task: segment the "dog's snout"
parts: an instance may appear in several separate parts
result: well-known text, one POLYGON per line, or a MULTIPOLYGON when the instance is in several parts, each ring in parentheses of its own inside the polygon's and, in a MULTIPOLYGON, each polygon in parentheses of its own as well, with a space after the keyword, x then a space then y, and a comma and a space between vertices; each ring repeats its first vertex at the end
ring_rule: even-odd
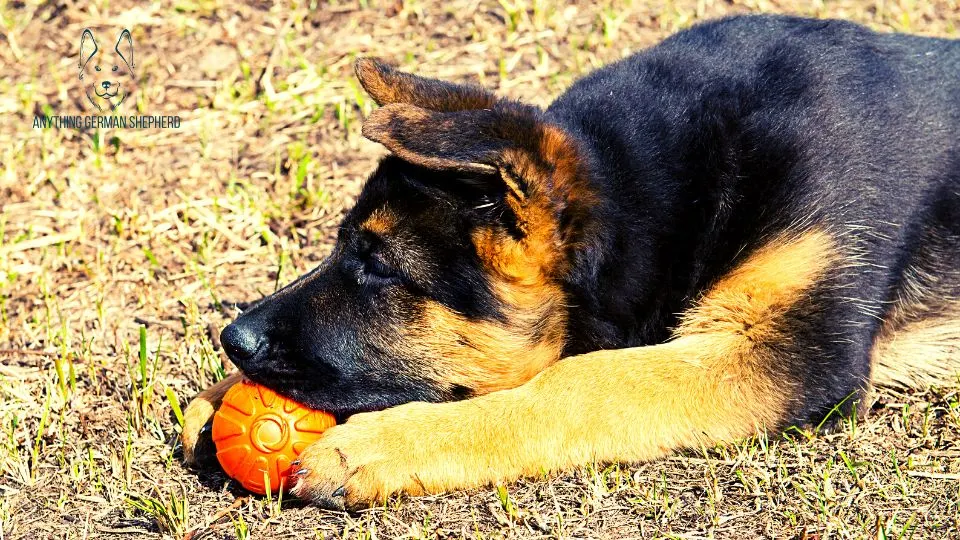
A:
POLYGON ((239 367, 243 368, 243 362, 252 358, 259 350, 263 345, 266 340, 265 335, 248 325, 243 324, 238 321, 231 324, 224 328, 220 336, 221 343, 228 355, 239 367))

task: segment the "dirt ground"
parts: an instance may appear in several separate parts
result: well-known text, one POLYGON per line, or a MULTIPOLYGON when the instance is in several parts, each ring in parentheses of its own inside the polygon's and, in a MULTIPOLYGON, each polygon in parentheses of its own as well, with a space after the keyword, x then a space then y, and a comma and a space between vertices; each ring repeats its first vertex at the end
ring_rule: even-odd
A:
POLYGON ((960 386, 912 394, 884 391, 866 420, 845 422, 833 433, 796 429, 783 438, 758 438, 643 465, 591 465, 557 476, 434 497, 392 499, 387 505, 355 514, 322 511, 295 501, 248 497, 215 468, 188 470, 179 463, 177 408, 224 373, 215 335, 242 307, 312 267, 327 254, 338 220, 384 149, 360 137, 361 120, 373 107, 351 76, 356 55, 375 55, 426 75, 477 82, 508 96, 545 105, 580 75, 703 19, 744 12, 783 12, 856 20, 877 29, 960 38, 960 3, 956 0, 875 0, 867 1, 669 0, 564 4, 547 0, 265 3, 234 4, 211 1, 0 2, 0 389, 0 540, 27 538, 555 538, 960 538, 960 386), (179 129, 33 129, 34 115, 93 115, 78 77, 80 35, 89 26, 109 48, 122 27, 133 31, 136 86, 124 115, 180 115, 179 129))

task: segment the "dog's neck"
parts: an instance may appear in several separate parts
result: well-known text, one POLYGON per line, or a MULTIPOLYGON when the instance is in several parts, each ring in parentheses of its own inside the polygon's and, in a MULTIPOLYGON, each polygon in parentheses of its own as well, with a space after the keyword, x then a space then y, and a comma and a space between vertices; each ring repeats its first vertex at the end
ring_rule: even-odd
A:
POLYGON ((568 126, 591 164, 590 175, 598 200, 595 223, 585 229, 592 232, 577 245, 583 256, 573 253, 574 266, 565 284, 570 308, 566 355, 601 349, 647 345, 666 341, 677 322, 677 314, 688 308, 702 290, 726 269, 739 248, 726 240, 724 233, 730 222, 733 171, 713 164, 737 162, 730 147, 720 144, 710 148, 694 140, 664 137, 670 125, 654 122, 617 134, 621 147, 612 147, 609 133, 593 138, 580 126, 568 126))

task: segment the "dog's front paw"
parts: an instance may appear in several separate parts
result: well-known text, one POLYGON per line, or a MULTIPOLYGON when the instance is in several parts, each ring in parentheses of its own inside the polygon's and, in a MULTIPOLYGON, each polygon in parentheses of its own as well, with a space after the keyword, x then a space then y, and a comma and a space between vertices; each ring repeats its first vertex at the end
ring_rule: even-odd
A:
POLYGON ((417 474, 422 468, 421 455, 429 453, 429 440, 421 440, 419 446, 415 442, 417 437, 423 435, 422 431, 418 434, 417 412, 427 404, 407 404, 394 409, 354 415, 345 423, 329 429, 321 439, 307 447, 299 457, 292 473, 292 493, 300 498, 310 500, 326 508, 347 509, 366 506, 383 500, 392 493, 422 494, 425 488, 418 482, 417 474))

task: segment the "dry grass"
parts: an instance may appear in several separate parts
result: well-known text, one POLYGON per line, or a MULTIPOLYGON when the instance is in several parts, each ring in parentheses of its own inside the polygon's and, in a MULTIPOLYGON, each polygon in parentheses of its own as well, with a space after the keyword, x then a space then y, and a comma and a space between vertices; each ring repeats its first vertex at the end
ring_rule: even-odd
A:
POLYGON ((960 6, 956 0, 894 0, 850 1, 686 0, 568 5, 546 0, 329 2, 314 9, 295 3, 235 5, 206 0, 144 3, 104 2, 0 2, 0 163, 0 539, 113 537, 274 538, 501 537, 960 538, 960 413, 957 387, 916 395, 884 394, 866 421, 846 423, 832 435, 799 430, 778 441, 756 440, 640 466, 585 467, 562 476, 428 498, 395 500, 385 507, 351 515, 320 511, 295 502, 246 497, 217 470, 189 471, 179 464, 175 407, 223 374, 213 334, 236 314, 236 304, 258 298, 316 264, 328 250, 338 218, 383 150, 359 137, 359 124, 372 105, 360 92, 348 69, 357 54, 374 54, 429 75, 479 82, 509 96, 545 105, 577 76, 702 19, 749 10, 850 18, 879 29, 958 37, 960 6), (78 87, 76 61, 81 31, 87 25, 131 28, 136 42, 139 114, 181 114, 181 130, 30 130, 34 113, 89 114, 78 87))

